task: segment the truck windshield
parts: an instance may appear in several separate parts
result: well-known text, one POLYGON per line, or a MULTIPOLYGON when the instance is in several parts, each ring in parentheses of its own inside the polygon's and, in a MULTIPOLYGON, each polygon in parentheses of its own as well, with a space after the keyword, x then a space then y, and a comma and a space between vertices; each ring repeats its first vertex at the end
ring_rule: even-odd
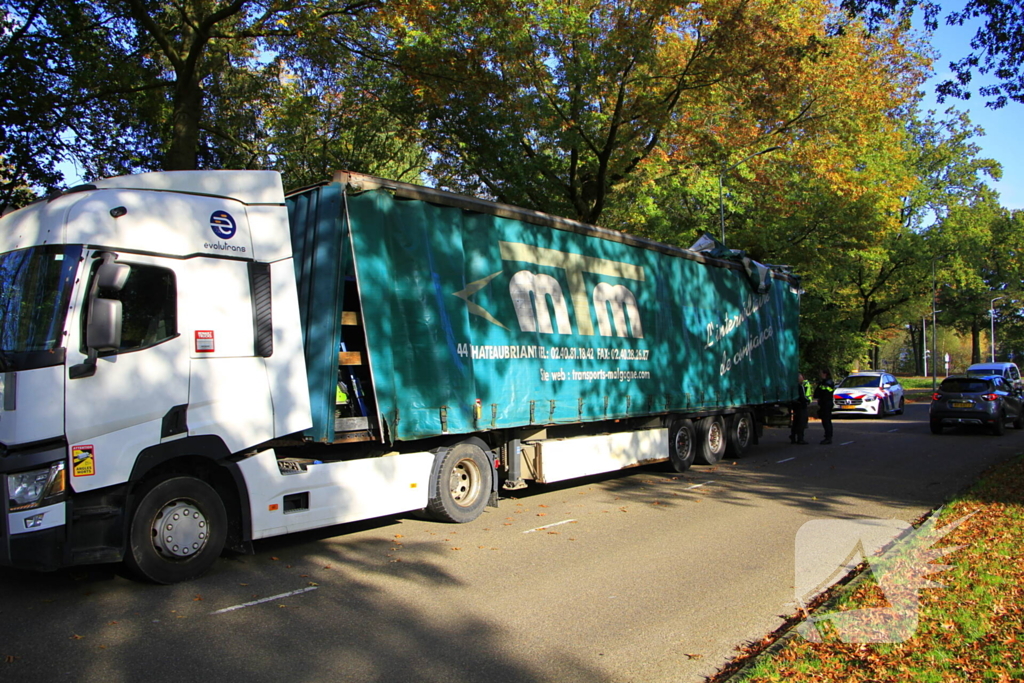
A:
POLYGON ((64 360, 63 335, 65 319, 82 249, 80 246, 39 246, 10 252, 0 255, 0 371, 17 371, 62 364, 64 360))

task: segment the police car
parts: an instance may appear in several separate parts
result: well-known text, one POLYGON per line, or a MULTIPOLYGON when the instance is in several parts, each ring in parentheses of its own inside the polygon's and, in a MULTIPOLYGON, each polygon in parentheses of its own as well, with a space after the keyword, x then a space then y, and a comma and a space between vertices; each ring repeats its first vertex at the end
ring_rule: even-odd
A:
POLYGON ((892 374, 881 372, 857 372, 846 377, 836 388, 834 395, 835 413, 865 414, 880 418, 887 414, 903 414, 905 404, 903 387, 892 374))

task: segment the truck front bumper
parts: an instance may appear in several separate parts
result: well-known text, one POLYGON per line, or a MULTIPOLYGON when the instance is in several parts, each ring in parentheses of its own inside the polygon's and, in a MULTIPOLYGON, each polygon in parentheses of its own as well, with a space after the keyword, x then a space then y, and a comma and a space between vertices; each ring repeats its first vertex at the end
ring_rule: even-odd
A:
POLYGON ((53 571, 66 565, 64 558, 66 543, 66 528, 61 526, 22 534, 10 535, 6 528, 0 529, 0 565, 39 571, 53 571))
POLYGON ((34 570, 51 571, 67 565, 68 532, 67 519, 68 503, 64 501, 23 510, 11 511, 8 474, 46 467, 67 457, 64 440, 54 440, 41 445, 21 450, 10 450, 3 448, 0 464, 0 565, 34 570))

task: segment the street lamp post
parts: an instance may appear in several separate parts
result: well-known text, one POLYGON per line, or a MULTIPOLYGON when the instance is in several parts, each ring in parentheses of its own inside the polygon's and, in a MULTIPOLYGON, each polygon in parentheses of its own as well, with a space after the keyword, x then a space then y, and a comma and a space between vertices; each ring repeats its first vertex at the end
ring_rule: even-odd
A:
POLYGON ((931 313, 932 321, 932 343, 931 347, 932 365, 932 385, 933 393, 937 389, 937 380, 938 358, 936 351, 937 313, 942 312, 936 309, 937 288, 936 273, 936 260, 933 256, 932 263, 932 274, 933 278, 932 299, 932 309, 931 313))
POLYGON ((1003 299, 1006 297, 1000 296, 992 299, 990 303, 990 312, 991 330, 990 334, 991 354, 991 362, 995 362, 995 325, 994 316, 995 312, 994 305, 995 301, 1003 299))
POLYGON ((922 353, 922 364, 925 378, 929 375, 927 339, 927 318, 922 315, 922 333, 921 337, 922 353))
POLYGON ((720 224, 720 240, 724 246, 725 240, 724 202, 723 195, 723 176, 752 158, 783 148, 781 146, 773 146, 752 154, 735 163, 727 168, 723 168, 719 175, 720 224))

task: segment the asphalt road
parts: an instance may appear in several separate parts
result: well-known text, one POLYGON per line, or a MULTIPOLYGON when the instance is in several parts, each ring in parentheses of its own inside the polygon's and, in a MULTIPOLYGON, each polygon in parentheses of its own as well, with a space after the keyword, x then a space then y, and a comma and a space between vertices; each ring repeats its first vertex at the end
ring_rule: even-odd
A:
POLYGON ((968 484, 986 467, 1024 449, 1024 433, 1010 429, 1003 438, 957 430, 935 437, 927 431, 927 404, 909 404, 904 417, 836 420, 834 445, 821 446, 821 424, 812 421, 808 446, 791 445, 784 429, 767 430, 763 442, 741 459, 676 475, 662 465, 521 492, 467 526, 444 525, 407 518, 391 518, 259 543, 256 555, 220 560, 210 575, 188 584, 161 588, 132 582, 103 566, 40 575, 0 568, 0 681, 152 682, 167 681, 329 681, 537 683, 551 681, 700 682, 731 658, 736 647, 774 630, 794 609, 794 548, 798 530, 808 520, 874 518, 912 521, 968 484))

